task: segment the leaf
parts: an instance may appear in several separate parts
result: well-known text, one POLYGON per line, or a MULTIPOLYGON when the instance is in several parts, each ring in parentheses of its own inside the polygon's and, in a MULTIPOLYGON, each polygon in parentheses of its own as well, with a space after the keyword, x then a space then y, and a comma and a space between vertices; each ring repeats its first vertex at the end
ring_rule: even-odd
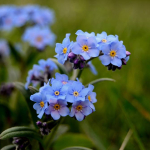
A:
POLYGON ((0 134, 0 138, 9 133, 19 131, 23 131, 21 130, 26 131, 36 131, 34 129, 29 127, 23 126, 18 126, 14 127, 7 129, 0 134))
POLYGON ((15 49, 13 45, 9 42, 8 44, 12 55, 13 55, 15 61, 17 62, 21 62, 23 59, 20 53, 15 49))
POLYGON ((16 148, 16 146, 14 145, 8 145, 4 147, 0 150, 15 150, 16 148))
POLYGON ((30 86, 28 88, 32 94, 39 92, 39 90, 34 87, 30 86))
POLYGON ((57 66, 61 74, 68 74, 68 73, 65 67, 56 60, 57 59, 51 58, 51 60, 55 63, 56 63, 57 66))
POLYGON ((67 134, 66 134, 57 139, 57 140, 58 141, 54 142, 53 146, 54 144, 54 149, 57 150, 63 149, 67 147, 77 146, 76 145, 83 147, 81 146, 86 147, 92 148, 94 147, 92 142, 91 141, 91 140, 84 135, 82 134, 69 133, 67 134))
POLYGON ((96 147, 98 149, 102 150, 106 150, 106 149, 102 143, 100 138, 99 135, 96 134, 92 129, 86 120, 84 122, 83 121, 81 125, 82 131, 84 131, 87 136, 89 137, 96 147))
POLYGON ((14 132, 10 132, 2 136, 0 136, 0 139, 3 140, 10 138, 17 137, 25 137, 35 139, 39 141, 41 144, 42 142, 42 140, 40 136, 37 132, 33 131, 16 131, 14 132))
POLYGON ((93 150, 85 147, 84 147, 68 147, 62 150, 93 150))
POLYGON ((24 86, 25 85, 19 82, 15 82, 13 83, 16 88, 24 95, 26 101, 29 108, 32 120, 34 125, 36 126, 37 116, 36 112, 33 108, 34 101, 33 103, 30 99, 30 95, 34 94, 34 91, 36 94, 37 89, 36 91, 33 87, 31 91, 31 86, 30 89, 26 90, 24 86))
POLYGON ((91 85, 98 83, 98 82, 107 81, 111 81, 115 82, 115 80, 110 78, 100 78, 98 79, 97 79, 93 81, 91 81, 88 85, 87 83, 86 88, 89 84, 93 84, 91 85))

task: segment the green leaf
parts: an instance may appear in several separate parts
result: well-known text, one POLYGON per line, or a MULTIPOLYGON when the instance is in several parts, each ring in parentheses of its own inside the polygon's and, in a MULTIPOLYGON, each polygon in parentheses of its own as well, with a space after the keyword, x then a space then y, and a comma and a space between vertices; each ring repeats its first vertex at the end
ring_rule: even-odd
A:
POLYGON ((115 80, 110 78, 101 78, 97 79, 93 81, 92 81, 86 85, 86 88, 89 84, 93 84, 91 85, 98 83, 98 82, 107 81, 111 81, 115 82, 115 80))
POLYGON ((13 45, 9 42, 9 44, 8 42, 9 46, 12 56, 13 56, 15 61, 17 62, 21 62, 23 59, 20 53, 15 49, 13 45))
POLYGON ((14 145, 8 145, 4 147, 0 150, 15 150, 16 148, 16 146, 14 145))
POLYGON ((26 101, 29 108, 32 120, 34 125, 36 126, 37 116, 36 112, 33 108, 33 104, 35 104, 30 100, 30 96, 35 93, 36 93, 37 89, 36 91, 35 88, 32 88, 32 91, 30 86, 30 89, 28 89, 26 90, 24 86, 25 85, 19 82, 15 82, 13 83, 16 88, 24 95, 26 101))
POLYGON ((65 66, 61 64, 55 59, 53 58, 49 58, 55 63, 56 63, 57 66, 61 74, 68 74, 68 73, 65 67, 63 67, 65 66))
POLYGON ((92 148, 94 147, 93 144, 90 139, 85 136, 86 135, 80 134, 69 133, 67 134, 66 134, 62 136, 61 135, 59 139, 58 137, 58 139, 54 144, 54 149, 57 150, 63 149, 67 147, 77 146, 76 145, 83 147, 81 146, 86 147, 92 148))
POLYGON ((10 132, 2 136, 0 136, 0 139, 3 140, 10 138, 17 137, 25 137, 35 139, 39 141, 41 144, 42 142, 41 136, 36 132, 32 131, 16 131, 14 132, 10 132))
POLYGON ((14 127, 7 129, 0 134, 0 138, 9 133, 19 131, 36 131, 34 129, 29 127, 23 126, 17 126, 15 127, 14 127))
POLYGON ((93 150, 85 147, 84 147, 68 147, 62 150, 93 150))

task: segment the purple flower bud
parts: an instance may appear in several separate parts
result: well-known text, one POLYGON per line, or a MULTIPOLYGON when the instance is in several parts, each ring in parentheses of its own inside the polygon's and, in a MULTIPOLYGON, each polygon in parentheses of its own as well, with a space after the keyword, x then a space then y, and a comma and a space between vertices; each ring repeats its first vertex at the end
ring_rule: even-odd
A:
POLYGON ((79 69, 83 69, 85 66, 85 62, 80 62, 79 67, 79 69))
POLYGON ((68 58, 73 59, 77 56, 77 55, 71 52, 68 54, 68 58))
POLYGON ((14 85, 11 83, 7 83, 5 84, 0 87, 0 94, 6 96, 10 96, 11 94, 14 89, 14 85))
POLYGON ((126 51, 126 56, 130 56, 132 54, 128 51, 126 51))
POLYGON ((36 122, 37 126, 41 128, 42 126, 42 122, 40 121, 38 121, 36 122))
POLYGON ((124 59, 122 59, 122 64, 125 65, 126 65, 126 60, 124 59))
POLYGON ((79 64, 79 59, 75 59, 74 62, 74 64, 79 64))
POLYGON ((80 56, 80 60, 83 61, 84 61, 86 60, 82 57, 84 56, 80 56))

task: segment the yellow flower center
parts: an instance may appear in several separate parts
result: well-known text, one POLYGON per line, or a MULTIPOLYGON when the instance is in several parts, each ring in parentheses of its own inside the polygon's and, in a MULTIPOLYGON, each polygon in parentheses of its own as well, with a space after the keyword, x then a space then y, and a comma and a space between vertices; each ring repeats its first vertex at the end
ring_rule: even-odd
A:
POLYGON ((61 82, 64 84, 67 84, 67 82, 65 81, 61 82))
POLYGON ((35 39, 39 42, 43 41, 42 40, 42 37, 40 36, 39 36, 35 39))
POLYGON ((83 45, 82 47, 83 51, 87 52, 89 48, 87 45, 83 45))
POLYGON ((91 101, 91 97, 92 96, 88 95, 88 100, 91 101))
POLYGON ((55 95, 59 95, 59 91, 55 91, 55 95))
POLYGON ((111 50, 110 52, 110 56, 113 57, 117 56, 116 55, 116 51, 115 50, 111 50))
POLYGON ((43 109, 44 105, 44 102, 42 101, 41 100, 40 105, 43 109))
POLYGON ((76 110, 81 111, 82 109, 82 105, 78 105, 76 108, 76 110))
POLYGON ((102 42, 105 43, 108 41, 106 39, 102 39, 102 42))
POLYGON ((63 51, 64 54, 66 54, 67 50, 67 48, 64 48, 63 51))
POLYGON ((60 109, 60 105, 58 104, 56 104, 53 106, 55 110, 59 110, 60 109))
POLYGON ((76 90, 73 94, 74 96, 78 96, 79 94, 76 90))

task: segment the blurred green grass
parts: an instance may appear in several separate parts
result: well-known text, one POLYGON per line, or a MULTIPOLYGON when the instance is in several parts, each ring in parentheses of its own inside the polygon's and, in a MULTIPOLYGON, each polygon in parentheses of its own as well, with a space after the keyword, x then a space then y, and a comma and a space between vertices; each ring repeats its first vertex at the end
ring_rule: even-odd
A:
MULTIPOLYGON (((96 112, 86 118, 87 122, 89 122, 90 126, 99 137, 107 150, 118 150, 125 136, 130 128, 119 104, 118 101, 120 101, 139 136, 146 149, 150 149, 150 145, 149 141, 150 137, 150 121, 145 116, 145 112, 141 113, 141 107, 149 113, 150 113, 150 93, 149 95, 150 87, 150 72, 149 68, 150 62, 150 54, 149 50, 150 44, 150 32, 149 28, 150 22, 150 8, 149 10, 150 1, 122 1, 116 0, 112 1, 86 0, 52 0, 48 1, 32 0, 21 1, 19 0, 6 0, 5 2, 1 1, 0 4, 13 4, 17 5, 34 4, 50 7, 55 11, 56 21, 51 30, 58 36, 56 42, 61 42, 65 36, 66 33, 71 33, 71 39, 76 40, 75 32, 79 29, 89 32, 102 33, 100 32, 105 31, 109 34, 115 34, 119 36, 119 39, 123 41, 127 50, 131 52, 131 56, 126 66, 119 70, 114 71, 116 72, 108 71, 97 58, 93 62, 99 72, 97 76, 92 75, 90 71, 87 69, 83 72, 82 77, 83 83, 86 84, 92 80, 103 77, 109 77, 115 79, 117 82, 102 82, 95 85, 95 91, 97 94, 96 112), (136 106, 131 104, 131 101, 136 101, 140 105, 136 106)), ((47 48, 45 52, 41 53, 36 59, 34 63, 37 63, 38 59, 52 57, 55 53, 53 48, 47 48)), ((126 150, 140 149, 133 135, 127 145, 126 150)), ((76 121, 68 119, 66 122, 72 124, 71 131, 76 132, 83 132, 82 128, 78 127, 76 121)), ((13 41, 18 40, 17 35, 15 40, 13 33, 9 35, 10 39, 13 35, 13 41)), ((26 73, 21 82, 25 82, 26 73)), ((33 66, 29 66, 29 69, 33 66)))

